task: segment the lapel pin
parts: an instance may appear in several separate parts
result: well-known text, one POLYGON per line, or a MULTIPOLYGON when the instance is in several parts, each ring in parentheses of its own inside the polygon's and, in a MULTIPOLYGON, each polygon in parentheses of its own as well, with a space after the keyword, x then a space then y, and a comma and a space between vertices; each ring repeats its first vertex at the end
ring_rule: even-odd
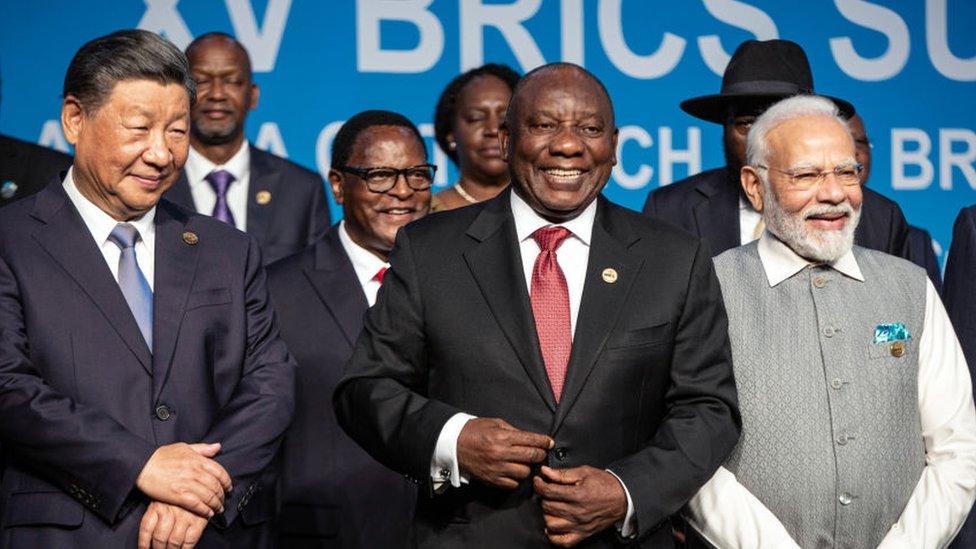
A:
POLYGON ((612 284, 616 282, 618 278, 618 274, 616 270, 612 268, 605 268, 602 272, 602 278, 604 282, 612 284))
POLYGON ((18 185, 12 180, 8 180, 0 186, 0 198, 8 199, 13 197, 16 193, 18 189, 18 185))
POLYGON ((189 231, 182 233, 182 238, 185 243, 192 246, 197 244, 199 242, 199 238, 196 233, 189 231))
POLYGON ((892 343, 890 350, 892 356, 898 358, 902 357, 905 353, 905 346, 904 341, 896 341, 892 343))
POLYGON ((270 191, 265 190, 261 190, 256 193, 255 197, 257 204, 261 205, 265 205, 269 203, 272 199, 272 195, 270 191))

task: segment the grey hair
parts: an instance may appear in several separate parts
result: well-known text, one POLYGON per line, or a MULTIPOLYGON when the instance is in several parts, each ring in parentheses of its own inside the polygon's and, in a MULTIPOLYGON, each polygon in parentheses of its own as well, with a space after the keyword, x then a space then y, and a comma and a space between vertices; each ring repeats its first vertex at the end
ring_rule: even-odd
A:
POLYGON ((142 79, 155 81, 161 84, 179 84, 186 89, 191 106, 195 100, 196 85, 191 76, 186 56, 173 44, 154 33, 144 30, 130 29, 115 32, 88 42, 81 47, 70 62, 64 79, 63 96, 77 99, 87 114, 94 113, 105 103, 117 83, 121 81, 142 79))
POLYGON ((767 164, 769 154, 769 146, 767 140, 768 133, 782 123, 796 118, 808 116, 822 116, 836 120, 845 130, 849 132, 846 122, 840 115, 840 111, 834 102, 824 97, 811 95, 798 95, 781 100, 770 107, 755 120, 747 136, 746 157, 747 164, 754 166, 767 164))

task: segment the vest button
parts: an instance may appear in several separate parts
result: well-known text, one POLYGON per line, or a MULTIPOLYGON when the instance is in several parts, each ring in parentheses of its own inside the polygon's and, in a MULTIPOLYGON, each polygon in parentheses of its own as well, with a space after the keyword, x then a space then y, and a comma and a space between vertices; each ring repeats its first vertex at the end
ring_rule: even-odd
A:
POLYGON ((838 390, 842 388, 843 384, 842 380, 838 378, 834 378, 831 382, 830 385, 833 389, 838 390))
POLYGON ((827 282, 826 278, 822 276, 817 276, 813 279, 813 283, 814 287, 819 288, 817 289, 822 288, 826 286, 827 282))
POLYGON ((836 331, 835 328, 829 326, 824 328, 823 329, 823 334, 827 337, 833 337, 836 331))
POLYGON ((852 503, 854 498, 851 494, 847 492, 842 492, 838 498, 839 501, 842 505, 846 506, 852 503))
POLYGON ((836 440, 837 444, 842 446, 846 445, 847 441, 848 440, 846 434, 842 434, 838 436, 836 440))
POLYGON ((154 414, 157 419, 161 421, 167 421, 172 415, 170 409, 165 405, 159 405, 154 409, 154 414))
POLYGON ((568 452, 566 448, 562 447, 559 447, 554 450, 554 456, 558 461, 563 461, 568 457, 568 452))

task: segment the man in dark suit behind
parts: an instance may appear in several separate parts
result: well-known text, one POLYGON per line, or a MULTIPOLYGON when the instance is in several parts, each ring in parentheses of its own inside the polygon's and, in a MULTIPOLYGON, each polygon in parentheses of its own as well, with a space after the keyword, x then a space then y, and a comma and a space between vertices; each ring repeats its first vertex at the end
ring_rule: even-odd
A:
POLYGON ((402 115, 384 111, 367 111, 351 117, 335 135, 329 179, 336 202, 342 206, 344 219, 309 249, 269 266, 269 286, 285 339, 299 366, 296 418, 285 437, 281 470, 282 506, 278 522, 281 548, 388 548, 406 547, 417 490, 408 480, 375 461, 339 428, 329 397, 335 389, 361 330, 367 307, 374 304, 398 228, 428 213, 434 169, 427 165, 427 150, 417 128, 402 115), (404 177, 383 168, 408 169, 404 177))
MULTIPOLYGON (((955 221, 952 240, 946 265, 943 290, 943 300, 965 355, 976 390, 976 205, 972 205, 961 210, 955 221)), ((976 511, 972 511, 950 548, 956 549, 966 549, 976 546, 976 511)))
MULTIPOLYGON (((770 105, 792 95, 814 93, 813 78, 805 52, 794 42, 783 40, 758 41, 750 40, 737 47, 723 76, 721 93, 689 99, 681 103, 682 110, 697 118, 722 125, 726 166, 706 171, 653 191, 648 196, 642 212, 650 217, 665 220, 702 237, 710 247, 713 256, 758 238, 761 233, 760 214, 752 210, 741 189, 739 171, 745 163, 746 137, 753 121, 770 105)), ((855 236, 855 244, 904 257, 906 253, 907 224, 898 204, 865 187, 860 223, 855 236)), ((854 107, 845 100, 831 98, 845 117, 854 114, 854 107)))
POLYGON ((166 198, 191 210, 215 217, 253 236, 259 244, 266 264, 300 251, 320 238, 329 227, 329 214, 322 177, 294 163, 254 147, 245 140, 244 125, 248 112, 257 106, 260 88, 253 82, 250 59, 244 47, 232 37, 223 33, 214 32, 199 36, 187 47, 186 52, 194 79, 198 85, 198 98, 193 108, 189 155, 185 169, 167 193, 166 198))
POLYGON ((273 494, 257 490, 258 480, 273 458, 292 413, 294 369, 270 309, 259 249, 254 241, 231 227, 159 199, 186 160, 189 111, 195 89, 183 54, 170 43, 145 30, 120 31, 84 44, 72 60, 65 77, 61 120, 67 140, 75 146, 76 158, 63 181, 55 179, 39 193, 0 209, 0 435, 6 467, 0 491, 4 512, 0 522, 0 546, 14 548, 163 546, 260 547, 269 545, 273 494))
POLYGON ((610 97, 596 78, 576 65, 554 64, 531 71, 515 89, 500 140, 512 173, 512 189, 489 201, 424 218, 400 230, 377 304, 367 314, 363 332, 334 397, 339 422, 376 459, 416 480, 421 491, 413 534, 423 547, 531 547, 551 543, 605 548, 617 544, 621 535, 644 547, 667 547, 673 543, 669 519, 711 475, 736 442, 740 426, 730 360, 726 316, 709 255, 699 239, 609 203, 600 194, 614 165, 617 134, 610 97))
POLYGON ((52 179, 71 165, 72 157, 61 152, 0 134, 0 206, 30 195, 37 192, 52 179))

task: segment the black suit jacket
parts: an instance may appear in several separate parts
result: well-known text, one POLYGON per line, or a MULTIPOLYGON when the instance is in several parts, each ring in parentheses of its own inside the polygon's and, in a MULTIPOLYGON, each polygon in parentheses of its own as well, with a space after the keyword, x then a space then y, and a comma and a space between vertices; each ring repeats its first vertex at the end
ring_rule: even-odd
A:
POLYGON ((300 253, 269 266, 269 287, 281 326, 282 334, 298 364, 298 377, 295 420, 287 432, 283 446, 281 473, 282 508, 278 520, 282 547, 392 548, 406 546, 417 490, 407 479, 376 462, 341 430, 336 420, 330 397, 337 385, 363 324, 367 301, 352 265, 342 245, 337 224, 321 240, 300 253))
POLYGON ((153 348, 151 353, 96 243, 57 179, 39 193, 0 209, 0 436, 7 465, 0 494, 3 500, 0 547, 134 547, 146 502, 133 483, 156 447, 177 442, 222 442, 218 460, 233 477, 233 489, 225 501, 226 513, 215 518, 201 542, 201 547, 259 546, 265 529, 247 530, 270 519, 273 493, 259 492, 259 479, 274 456, 293 409, 294 365, 277 331, 256 243, 241 232, 205 216, 192 214, 162 199, 156 211, 153 348), (195 244, 188 243, 188 232, 198 236, 195 244))
MULTIPOLYGON (((250 149, 250 172, 246 226, 246 232, 256 239, 261 248, 265 264, 299 252, 319 239, 329 228, 330 216, 322 179, 318 174, 287 160, 249 145, 250 149), (255 197, 262 192, 270 193, 271 200, 265 204, 259 204, 255 197)), ((197 211, 184 170, 164 197, 192 211, 197 211)))
MULTIPOLYGON (((558 406, 553 396, 539 348, 510 203, 510 190, 487 202, 429 216, 400 230, 377 303, 367 314, 364 330, 334 397, 340 423, 373 457, 416 480, 423 487, 414 532, 421 547, 525 547, 546 545, 542 515, 529 480, 513 491, 491 488, 476 481, 431 497, 430 462, 444 422, 460 411, 483 417, 499 417, 520 429, 549 434, 557 444, 546 460, 551 467, 593 466, 610 469, 622 479, 635 503, 639 534, 643 547, 668 547, 673 543, 668 519, 707 481, 737 441, 740 427, 724 309, 710 257, 697 238, 598 198, 584 287, 565 385, 558 406), (602 272, 610 267, 618 273, 615 283, 604 282, 602 272)), ((611 527, 582 543, 587 547, 611 546, 618 540, 611 527)))
POLYGON ((52 179, 71 165, 72 157, 58 151, 6 136, 0 134, 0 206, 33 194, 39 191, 52 179))
MULTIPOLYGON (((739 175, 725 166, 700 173, 670 185, 655 190, 648 195, 643 210, 646 216, 667 221, 702 237, 710 247, 713 257, 740 244, 739 209, 739 175)), ((896 203, 870 189, 865 187, 860 221, 855 234, 855 241, 857 245, 908 258, 906 249, 907 225, 904 216, 896 203)))
MULTIPOLYGON (((976 204, 962 209, 956 219, 944 277, 943 301, 965 355, 973 381, 973 388, 976 393, 976 277, 976 218, 976 204)), ((966 522, 951 547, 955 549, 967 549, 976 546, 976 512, 971 512, 966 522)))
POLYGON ((910 225, 908 227, 908 236, 906 242, 906 258, 925 269, 929 278, 938 291, 942 292, 942 279, 941 270, 933 246, 932 238, 926 229, 910 225))

